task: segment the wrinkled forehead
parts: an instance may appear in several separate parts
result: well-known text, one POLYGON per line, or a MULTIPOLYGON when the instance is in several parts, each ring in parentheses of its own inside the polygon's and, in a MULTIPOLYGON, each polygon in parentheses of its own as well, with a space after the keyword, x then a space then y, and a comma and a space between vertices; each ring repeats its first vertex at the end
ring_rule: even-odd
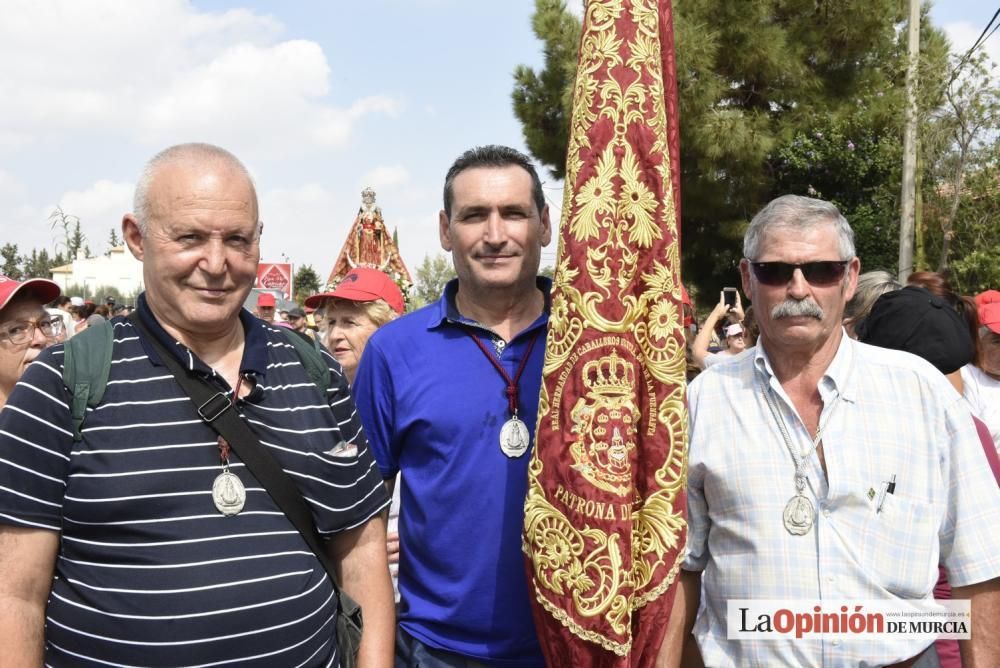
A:
POLYGON ((172 218, 187 213, 194 214, 199 212, 210 213, 236 223, 255 226, 258 218, 258 204, 254 186, 245 173, 231 165, 219 160, 194 161, 190 160, 175 160, 161 166, 155 171, 148 193, 153 218, 172 218))
POLYGON ((320 310, 325 318, 329 318, 364 315, 367 315, 367 311, 366 302, 362 302, 339 298, 328 298, 324 302, 320 310))
POLYGON ((29 293, 16 295, 0 312, 0 325, 28 320, 36 320, 47 315, 44 304, 33 295, 29 293))
POLYGON ((819 222, 806 226, 791 224, 774 224, 762 234, 757 261, 775 261, 798 262, 821 259, 831 260, 840 258, 840 244, 836 229, 832 223, 819 222))
POLYGON ((453 182, 453 208, 494 204, 518 204, 535 209, 532 194, 533 181, 529 173, 522 167, 515 165, 503 166, 478 166, 465 169, 456 175, 453 182))

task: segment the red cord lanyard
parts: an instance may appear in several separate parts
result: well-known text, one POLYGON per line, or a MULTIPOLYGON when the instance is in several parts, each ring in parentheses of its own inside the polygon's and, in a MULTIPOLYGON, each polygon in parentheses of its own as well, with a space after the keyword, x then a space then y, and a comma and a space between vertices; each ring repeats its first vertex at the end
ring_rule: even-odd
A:
MULTIPOLYGON (((217 442, 220 453, 220 463, 228 467, 229 454, 231 447, 227 440, 220 435, 218 436, 217 442)), ((231 400, 232 407, 236 409, 236 403, 244 378, 242 374, 240 374, 231 400)))
POLYGON ((463 326, 486 357, 499 372, 507 383, 505 392, 508 399, 508 408, 511 415, 516 417, 518 413, 518 383, 525 369, 534 345, 540 330, 537 330, 528 343, 518 369, 513 380, 494 355, 490 353, 486 346, 471 327, 463 326))

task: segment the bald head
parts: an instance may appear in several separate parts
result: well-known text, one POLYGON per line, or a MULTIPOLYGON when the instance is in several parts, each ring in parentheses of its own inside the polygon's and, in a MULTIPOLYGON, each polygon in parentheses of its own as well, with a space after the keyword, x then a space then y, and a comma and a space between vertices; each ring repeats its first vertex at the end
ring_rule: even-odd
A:
MULTIPOLYGON (((141 173, 135 189, 133 204, 133 212, 140 231, 144 237, 148 234, 150 220, 154 215, 153 206, 154 198, 151 193, 158 174, 168 167, 182 167, 186 165, 206 167, 210 165, 222 168, 219 172, 226 172, 246 180, 252 195, 251 202, 254 219, 259 221, 259 210, 254 183, 248 171, 241 161, 228 151, 215 145, 204 143, 188 143, 172 146, 160 152, 147 162, 141 173)), ((260 224, 256 230, 259 237, 260 224)))

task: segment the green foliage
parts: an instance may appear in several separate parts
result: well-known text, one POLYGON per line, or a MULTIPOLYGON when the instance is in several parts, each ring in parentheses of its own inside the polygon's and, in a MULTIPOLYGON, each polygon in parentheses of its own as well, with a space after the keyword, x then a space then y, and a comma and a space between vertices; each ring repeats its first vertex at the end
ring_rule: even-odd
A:
POLYGON ((80 219, 76 215, 67 214, 58 205, 48 217, 50 228, 58 235, 55 243, 57 252, 61 247, 70 261, 76 258, 79 250, 85 249, 85 257, 91 257, 89 249, 86 245, 86 238, 81 229, 80 219))
POLYGON ((106 298, 110 296, 114 299, 116 304, 126 304, 135 305, 140 290, 133 292, 123 292, 119 287, 112 285, 101 285, 93 286, 82 284, 70 283, 63 292, 64 295, 81 297, 86 300, 90 300, 99 305, 105 303, 106 298))
POLYGON ((295 273, 293 280, 293 292, 295 301, 302 305, 307 297, 319 292, 321 282, 318 275, 311 265, 303 265, 295 273))
POLYGON ((16 280, 21 280, 23 275, 20 268, 21 260, 17 244, 7 243, 0 247, 0 257, 2 257, 3 264, 0 268, 0 274, 16 280))
POLYGON ((117 231, 114 227, 110 228, 110 233, 109 238, 107 243, 108 249, 105 254, 105 255, 110 257, 110 254, 112 250, 122 245, 122 241, 118 238, 117 231))
POLYGON ((923 128, 924 146, 924 213, 923 228, 926 254, 924 267, 948 274, 954 287, 971 293, 1000 285, 1000 226, 997 222, 1000 212, 1000 91, 995 84, 996 70, 983 53, 963 63, 961 71, 944 87, 944 102, 931 116, 923 128))
POLYGON ((58 266, 55 262, 54 259, 50 257, 46 249, 39 250, 33 248, 30 256, 23 256, 23 275, 26 277, 32 277, 49 278, 51 273, 51 267, 58 266))
POLYGON ((447 282, 456 276, 451 260, 446 255, 439 253, 432 258, 426 254, 416 272, 415 283, 408 296, 412 301, 412 308, 419 308, 439 299, 447 282))
MULTIPOLYGON (((950 240, 951 258, 947 268, 947 273, 954 289, 963 294, 973 295, 985 290, 1000 288, 1000 199, 1000 146, 994 141, 994 159, 966 177, 950 240)), ((938 262, 943 234, 941 228, 935 225, 943 218, 939 211, 929 204, 927 222, 929 234, 933 232, 938 243, 928 243, 929 259, 938 262)), ((931 196, 940 198, 948 194, 939 190, 931 196)))
POLYGON ((564 176, 567 141, 569 129, 572 84, 575 76, 581 28, 579 20, 567 11, 564 0, 536 0, 532 25, 536 35, 543 43, 545 68, 538 72, 524 65, 517 66, 514 73, 515 86, 512 95, 514 113, 521 122, 526 146, 539 161, 548 167, 553 177, 561 180, 564 176))
POLYGON ((772 158, 775 192, 802 194, 834 202, 851 223, 856 235, 857 254, 862 260, 864 270, 883 269, 895 273, 898 256, 899 220, 897 216, 902 148, 897 128, 887 125, 878 128, 863 103, 842 118, 816 116, 810 129, 801 130, 776 150, 772 158))
MULTIPOLYGON (((810 0, 676 0, 674 8, 680 123, 683 264, 686 283, 711 296, 735 279, 744 228, 754 213, 775 196, 792 192, 827 197, 841 206, 855 227, 865 267, 894 267, 897 250, 899 171, 892 162, 898 154, 902 130, 905 69, 905 4, 900 0, 841 0, 833 3, 810 0)), ((536 0, 535 30, 543 42, 546 70, 515 73, 513 97, 529 150, 555 174, 561 174, 567 138, 565 129, 576 62, 566 51, 579 40, 568 26, 575 20, 556 0, 536 0)), ((946 75, 947 46, 942 34, 925 20, 921 32, 921 109, 925 114, 940 105, 940 84, 946 75)))

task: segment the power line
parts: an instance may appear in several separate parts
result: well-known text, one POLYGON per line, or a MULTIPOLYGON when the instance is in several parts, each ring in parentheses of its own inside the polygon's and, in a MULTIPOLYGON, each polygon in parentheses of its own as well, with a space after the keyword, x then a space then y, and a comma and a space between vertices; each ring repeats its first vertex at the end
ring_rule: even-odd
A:
POLYGON ((953 70, 945 87, 950 86, 975 50, 984 44, 987 39, 1000 28, 1000 23, 995 28, 993 25, 1000 16, 1000 6, 996 11, 973 45, 967 50, 953 70))

